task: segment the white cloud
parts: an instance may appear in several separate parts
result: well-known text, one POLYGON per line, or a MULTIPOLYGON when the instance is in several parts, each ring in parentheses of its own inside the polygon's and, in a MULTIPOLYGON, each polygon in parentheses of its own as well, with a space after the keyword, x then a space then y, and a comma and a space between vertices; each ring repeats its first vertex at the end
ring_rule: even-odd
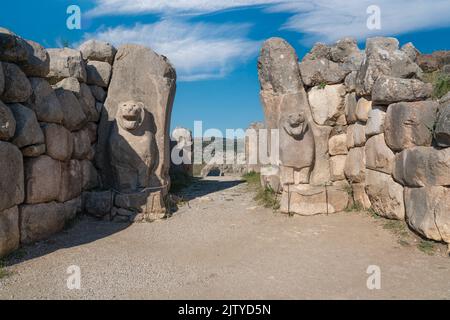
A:
POLYGON ((196 23, 168 20, 165 20, 151 24, 137 24, 132 27, 119 26, 112 28, 103 28, 92 34, 85 34, 84 39, 93 38, 110 42, 117 46, 126 43, 132 43, 144 45, 151 48, 160 54, 166 55, 176 68, 179 80, 184 81, 191 81, 223 77, 233 70, 237 65, 246 61, 257 54, 260 45, 258 41, 249 40, 246 36, 250 25, 244 24, 226 24, 196 23))

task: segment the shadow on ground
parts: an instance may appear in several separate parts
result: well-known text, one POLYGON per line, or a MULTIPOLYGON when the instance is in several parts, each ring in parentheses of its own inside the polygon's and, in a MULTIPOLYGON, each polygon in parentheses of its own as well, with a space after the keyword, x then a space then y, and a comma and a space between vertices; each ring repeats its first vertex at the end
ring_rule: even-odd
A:
MULTIPOLYGON (((9 256, 3 259, 7 266, 12 266, 19 263, 46 255, 56 251, 79 246, 99 240, 127 229, 132 224, 128 223, 120 223, 107 221, 103 221, 84 215, 80 215, 68 226, 61 232, 50 237, 49 239, 41 241, 31 245, 25 245, 9 256)), ((201 178, 194 178, 191 184, 177 193, 186 201, 191 201, 200 197, 231 188, 244 182, 240 180, 222 181, 211 178, 205 180, 201 178)))

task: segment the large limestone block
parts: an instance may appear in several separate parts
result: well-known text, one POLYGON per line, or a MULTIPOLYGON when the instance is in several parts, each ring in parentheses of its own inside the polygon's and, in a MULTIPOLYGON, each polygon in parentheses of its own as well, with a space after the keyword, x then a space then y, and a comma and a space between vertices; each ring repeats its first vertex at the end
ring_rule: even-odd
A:
POLYGON ((0 191, 0 211, 3 211, 23 202, 24 198, 24 174, 22 154, 17 147, 10 143, 0 141, 0 191))
POLYGON ((399 41, 393 38, 388 38, 376 37, 367 39, 366 46, 366 58, 362 64, 357 76, 356 83, 356 91, 359 96, 370 97, 375 83, 379 77, 383 75, 401 78, 420 78, 422 73, 422 72, 418 65, 412 61, 408 55, 399 49, 399 41))
POLYGON ((9 30, 0 27, 0 60, 10 62, 15 62, 13 63, 24 61, 28 58, 27 57, 26 42, 22 39, 9 30))
POLYGON ((352 190, 353 198, 354 203, 361 206, 365 209, 368 209, 372 207, 372 205, 368 196, 365 189, 366 187, 367 186, 363 183, 353 183, 351 186, 352 190))
POLYGON ((38 144, 36 145, 32 145, 22 148, 21 151, 24 157, 37 157, 41 155, 45 154, 46 150, 46 145, 44 144, 38 144))
POLYGON ((81 160, 88 159, 89 156, 91 151, 91 142, 88 130, 84 129, 76 132, 73 132, 73 136, 74 146, 73 151, 72 158, 75 159, 81 160))
POLYGON ((330 170, 331 180, 333 181, 337 181, 344 180, 345 178, 344 170, 346 161, 346 155, 338 155, 336 156, 330 157, 330 170))
POLYGON ((73 199, 81 195, 83 183, 82 169, 79 160, 71 160, 66 162, 61 162, 61 184, 59 188, 58 199, 57 197, 58 202, 65 202, 73 199))
POLYGON ((92 94, 97 101, 102 103, 106 101, 105 100, 107 95, 106 90, 98 86, 92 85, 88 87, 90 88, 92 94))
POLYGON ((23 72, 17 65, 10 63, 3 62, 2 64, 4 76, 4 89, 2 94, 0 98, 4 103, 21 103, 27 101, 31 94, 32 90, 30 83, 26 76, 23 72))
POLYGON ((76 78, 72 77, 62 80, 53 86, 56 88, 61 88, 71 92, 75 95, 79 102, 85 115, 86 115, 87 121, 92 121, 97 122, 99 118, 99 113, 96 108, 96 101, 88 85, 84 83, 80 83, 76 78))
POLYGON ((343 82, 345 78, 348 73, 338 64, 332 61, 325 59, 319 59, 317 60, 307 60, 302 62, 299 66, 301 74, 302 79, 304 84, 309 87, 320 85, 329 84, 337 84, 343 82))
POLYGON ((358 147, 364 146, 366 142, 366 126, 359 122, 349 127, 348 133, 352 134, 353 136, 350 140, 350 142, 353 141, 353 146, 358 147))
POLYGON ((62 230, 67 222, 75 217, 81 206, 81 199, 77 198, 65 203, 60 203, 54 202, 29 205, 22 205, 19 207, 20 217, 21 243, 27 244, 46 239, 52 235, 62 230))
POLYGON ((329 153, 331 156, 340 155, 345 155, 348 153, 347 142, 347 135, 345 134, 340 134, 331 137, 328 142, 329 144, 329 153))
POLYGON ((441 147, 450 147, 450 103, 449 103, 445 106, 440 108, 439 112, 439 116, 436 124, 435 131, 435 137, 437 144, 441 147))
POLYGON ((401 220, 405 220, 405 211, 404 202, 403 187, 392 179, 391 175, 376 171, 367 169, 365 182, 366 186, 366 192, 369 198, 373 208, 377 214, 389 219, 401 220))
POLYGON ((49 156, 55 160, 66 161, 70 159, 73 151, 74 141, 72 133, 64 127, 60 125, 54 124, 46 124, 42 126, 45 137, 46 146, 46 151, 49 156))
POLYGON ((102 61, 111 64, 113 63, 115 55, 117 51, 111 44, 106 42, 95 40, 89 40, 80 45, 79 50, 81 51, 82 55, 85 60, 102 61))
POLYGON ((57 88, 55 91, 56 95, 60 102, 63 112, 63 123, 65 127, 71 131, 81 130, 87 121, 87 117, 83 110, 83 108, 79 101, 73 93, 63 88, 57 88))
POLYGON ((329 139, 332 128, 328 126, 315 126, 313 128, 315 144, 315 159, 314 168, 311 174, 310 184, 315 185, 322 185, 330 181, 329 152, 328 148, 329 144, 329 139))
POLYGON ((84 192, 82 197, 83 199, 83 204, 84 212, 89 215, 99 218, 103 218, 105 216, 110 214, 111 212, 114 201, 114 197, 112 191, 101 191, 99 192, 84 192))
POLYGON ((50 85, 45 79, 39 78, 29 78, 32 89, 32 93, 28 102, 27 106, 35 112, 37 117, 38 121, 50 123, 54 123, 61 124, 63 120, 63 114, 62 107, 53 89, 50 85))
POLYGON ((300 71, 299 72, 298 58, 292 46, 283 39, 279 38, 271 38, 263 43, 258 62, 258 73, 262 91, 270 91, 276 94, 295 93, 303 89, 303 84, 299 75, 300 71))
POLYGON ((366 158, 366 167, 370 169, 383 172, 389 174, 391 174, 393 170, 395 155, 390 148, 386 145, 385 141, 384 134, 379 134, 368 139, 365 146, 366 158))
POLYGON ((353 183, 359 183, 364 182, 365 176, 366 166, 365 151, 365 147, 357 147, 359 148, 354 148, 350 150, 347 156, 346 162, 344 170, 346 178, 353 183))
POLYGON ((357 71, 352 71, 352 72, 348 74, 344 81, 344 83, 346 87, 347 92, 350 92, 355 93, 356 87, 356 81, 357 71))
POLYGON ((331 48, 331 57, 332 61, 337 62, 341 64, 343 69, 347 71, 358 71, 364 59, 364 53, 359 49, 357 44, 357 40, 352 38, 345 38, 337 41, 331 48))
POLYGON ((410 59, 414 62, 416 62, 418 57, 421 53, 420 52, 413 44, 414 43, 408 42, 410 43, 407 43, 401 47, 401 50, 407 54, 410 59))
POLYGON ((365 133, 367 137, 369 137, 383 133, 384 133, 384 123, 386 115, 385 111, 379 107, 374 107, 373 109, 369 111, 368 118, 366 125, 365 133))
POLYGON ((156 54, 150 49, 137 45, 125 45, 120 47, 115 57, 114 70, 99 127, 99 133, 96 156, 97 167, 101 169, 100 175, 104 187, 117 186, 121 176, 128 178, 135 176, 143 184, 128 186, 133 188, 160 187, 165 193, 169 182, 170 154, 170 140, 169 131, 170 119, 176 87, 176 73, 169 61, 164 57, 156 54), (123 176, 123 172, 135 172, 123 176), (116 150, 112 156, 111 150, 116 150), (114 160, 117 165, 111 165, 114 160))
POLYGON ((26 192, 25 203, 30 204, 42 203, 57 200, 59 194, 61 183, 61 176, 62 166, 61 162, 55 160, 45 155, 35 158, 28 158, 24 160, 25 176, 25 188, 26 192))
POLYGON ((98 174, 96 169, 90 160, 83 160, 81 161, 80 161, 82 173, 82 187, 83 191, 90 190, 99 187, 98 174))
POLYGON ((450 188, 435 186, 434 187, 412 188, 405 188, 405 201, 407 221, 410 227, 420 234, 430 239, 438 241, 444 241, 450 244, 450 188))
POLYGON ((86 65, 87 77, 87 84, 91 85, 95 85, 99 86, 103 88, 107 88, 109 84, 112 72, 112 68, 110 64, 106 62, 96 61, 88 61, 86 65))
POLYGON ((364 98, 360 98, 357 103, 356 112, 356 118, 360 121, 364 123, 366 123, 369 117, 369 114, 372 109, 372 102, 364 98))
POLYGON ((71 77, 75 77, 81 82, 86 82, 86 77, 87 79, 85 64, 82 58, 80 51, 68 48, 58 48, 56 49, 49 49, 47 50, 50 57, 50 70, 47 76, 51 84, 55 84, 65 78, 71 77))
POLYGON ((45 141, 44 135, 40 127, 35 114, 34 111, 20 104, 11 104, 9 106, 13 114, 16 121, 16 127, 15 134, 11 142, 20 148, 26 147, 32 145, 39 144, 43 144, 45 141))
POLYGON ((390 105, 388 108, 385 121, 385 137, 387 145, 394 151, 399 151, 416 146, 430 146, 432 141, 432 129, 436 120, 438 103, 433 101, 421 101, 423 102, 398 103, 390 105))
POLYGON ((27 59, 19 64, 21 68, 28 77, 46 77, 49 72, 50 58, 45 48, 39 44, 33 41, 27 40, 25 43, 25 48, 27 52, 27 59))
POLYGON ((446 186, 450 185, 450 148, 440 150, 430 147, 415 147, 403 151, 395 156, 395 159, 393 175, 396 181, 406 186, 412 187, 435 186, 446 186))
POLYGON ((331 47, 328 46, 322 43, 318 42, 319 43, 315 43, 313 47, 308 54, 307 54, 303 57, 302 61, 314 60, 321 59, 331 59, 331 47))
POLYGON ((16 128, 16 122, 13 114, 9 108, 0 101, 0 140, 8 140, 14 136, 16 128))
POLYGON ((346 120, 348 124, 352 124, 356 122, 357 121, 356 112, 357 105, 356 94, 354 93, 350 93, 345 96, 344 106, 345 110, 346 120))
POLYGON ((321 187, 313 187, 309 185, 300 185, 296 186, 291 186, 289 190, 285 190, 282 195, 280 206, 281 213, 293 213, 305 216, 310 216, 320 214, 334 213, 343 211, 347 207, 349 199, 348 193, 342 188, 337 186, 321 187))
POLYGON ((328 85, 323 88, 315 87, 310 90, 308 95, 312 113, 315 122, 319 125, 331 125, 335 124, 337 119, 344 114, 345 110, 344 103, 344 98, 346 94, 345 86, 341 84, 336 85, 328 85))
POLYGON ((13 207, 2 211, 0 211, 0 258, 8 254, 17 249, 18 249, 20 241, 19 224, 19 215, 18 206, 13 207))
POLYGON ((415 79, 404 79, 385 76, 380 76, 375 83, 372 94, 372 99, 374 104, 387 105, 397 102, 409 102, 425 100, 431 97, 433 90, 432 84, 423 82, 415 79))

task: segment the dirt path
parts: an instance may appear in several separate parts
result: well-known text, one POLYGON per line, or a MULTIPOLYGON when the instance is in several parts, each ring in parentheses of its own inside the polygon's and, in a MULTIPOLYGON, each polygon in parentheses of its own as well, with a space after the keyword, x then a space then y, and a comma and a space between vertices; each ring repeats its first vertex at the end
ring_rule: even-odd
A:
POLYGON ((357 299, 450 298, 450 259, 442 256, 429 256, 414 247, 401 246, 394 235, 369 216, 359 213, 345 213, 327 216, 305 217, 287 217, 259 207, 254 203, 246 185, 229 179, 213 177, 217 180, 201 182, 191 188, 190 193, 194 199, 184 206, 170 220, 149 224, 122 225, 84 219, 73 228, 47 241, 25 248, 25 256, 8 268, 12 275, 0 280, 0 298, 60 298, 64 299, 121 298, 153 299, 190 298, 195 299, 238 298, 261 299, 357 299), (81 269, 81 290, 67 290, 67 267, 77 264, 81 269), (369 290, 366 285, 368 275, 366 271, 370 264, 381 267, 381 290, 369 290))

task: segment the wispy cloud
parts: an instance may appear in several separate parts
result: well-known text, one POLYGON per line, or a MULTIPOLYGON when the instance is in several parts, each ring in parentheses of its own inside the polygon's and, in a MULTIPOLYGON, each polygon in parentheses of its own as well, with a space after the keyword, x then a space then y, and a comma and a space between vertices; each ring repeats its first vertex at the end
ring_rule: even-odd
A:
POLYGON ((85 39, 93 38, 110 42, 118 46, 125 43, 133 43, 145 45, 166 56, 176 67, 180 81, 192 81, 224 77, 233 70, 237 65, 246 61, 257 54, 260 43, 246 37, 250 24, 227 24, 193 23, 182 21, 164 20, 150 24, 137 24, 131 27, 119 26, 111 28, 103 28, 94 33, 84 35, 85 39))

